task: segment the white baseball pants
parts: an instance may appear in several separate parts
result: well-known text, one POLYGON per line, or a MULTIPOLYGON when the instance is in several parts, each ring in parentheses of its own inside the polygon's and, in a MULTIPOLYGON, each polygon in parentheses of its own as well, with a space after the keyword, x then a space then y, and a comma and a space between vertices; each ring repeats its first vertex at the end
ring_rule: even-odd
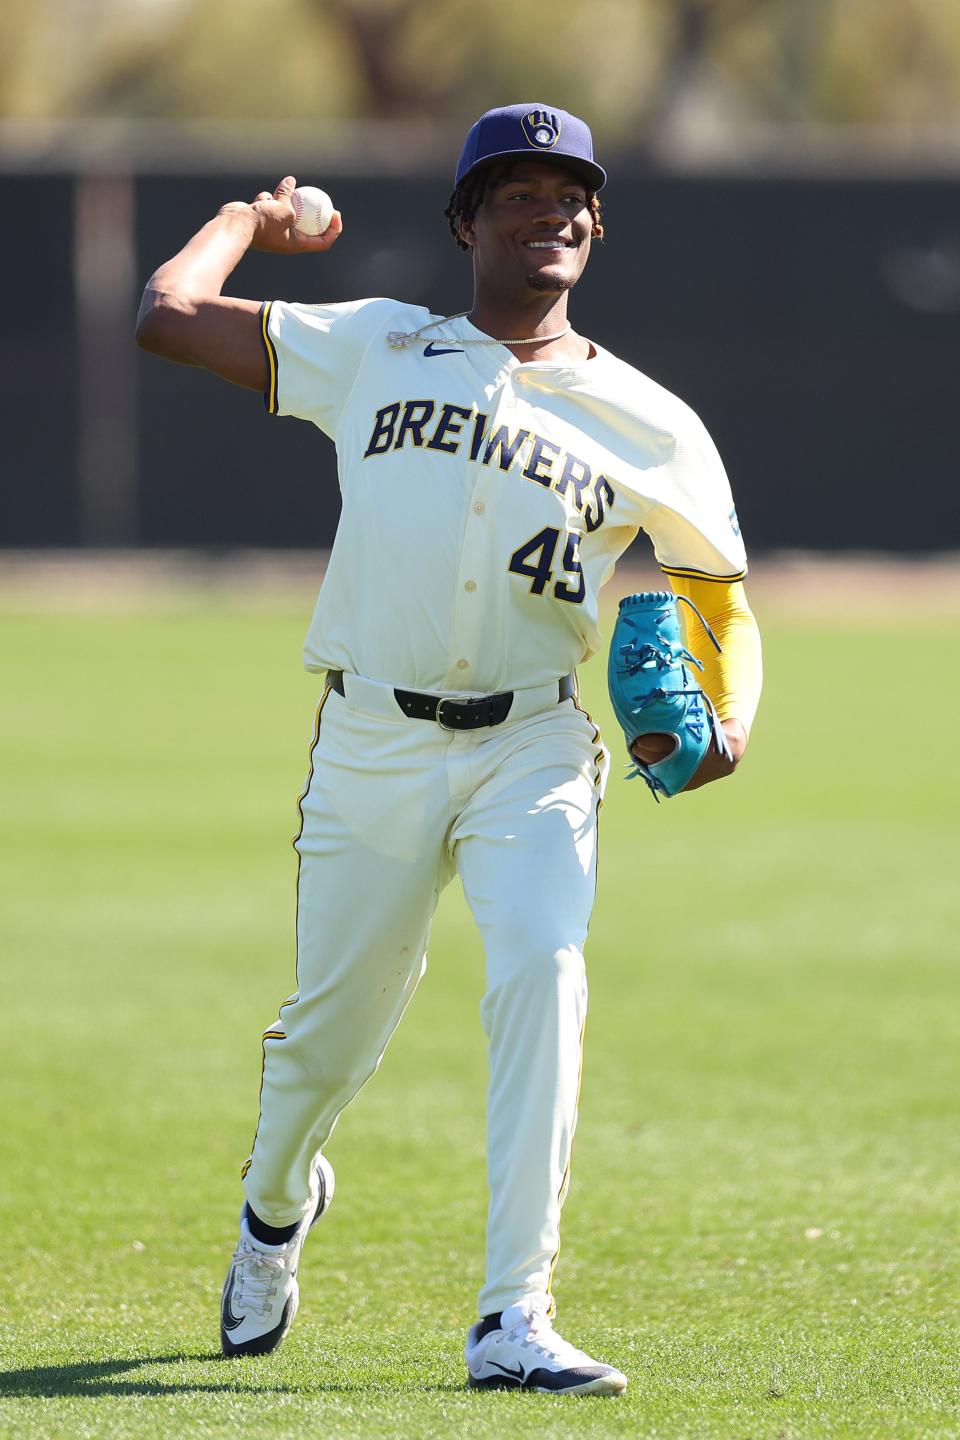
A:
POLYGON ((346 698, 328 689, 320 706, 298 841, 297 991, 265 1034, 260 1117, 252 1155, 244 1169, 246 1198, 260 1219, 277 1226, 295 1222, 309 1210, 314 1161, 344 1108, 374 1071, 426 967, 427 936, 439 894, 456 870, 484 942, 487 988, 480 1013, 489 1044, 487 1270, 478 1313, 493 1314, 529 1296, 553 1305, 550 1288, 576 1118, 587 993, 582 953, 595 893, 598 811, 610 761, 594 724, 571 699, 489 729, 455 732, 401 715, 390 687, 346 675, 346 698))

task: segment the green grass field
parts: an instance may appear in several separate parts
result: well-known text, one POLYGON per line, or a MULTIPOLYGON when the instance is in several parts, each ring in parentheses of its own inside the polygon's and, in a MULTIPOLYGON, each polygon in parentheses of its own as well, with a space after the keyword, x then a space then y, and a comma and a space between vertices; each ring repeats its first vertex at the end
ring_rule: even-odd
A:
MULTIPOLYGON (((318 682, 298 669, 307 606, 263 612, 189 599, 170 610, 0 615, 0 952, 7 1037, 0 1076, 2 1202, 0 1436, 541 1437, 956 1437, 960 1431, 958 1012, 957 763, 948 738, 959 702, 955 624, 875 621, 850 631, 781 618, 765 624, 767 688, 750 755, 736 781, 659 807, 615 765, 604 812, 598 904, 587 957, 592 991, 582 1104, 557 1282, 560 1333, 625 1369, 631 1386, 622 1401, 465 1392, 461 1351, 482 1267, 485 1056, 477 1011, 482 985, 481 953, 458 893, 447 892, 433 933, 431 968, 379 1074, 344 1117, 329 1149, 339 1179, 335 1205, 304 1253, 301 1316, 274 1358, 227 1363, 218 1358, 218 1294, 235 1235, 239 1173, 255 1119, 260 1030, 291 987, 295 809, 318 682)), ((607 716, 599 660, 582 675, 589 706, 607 716)))

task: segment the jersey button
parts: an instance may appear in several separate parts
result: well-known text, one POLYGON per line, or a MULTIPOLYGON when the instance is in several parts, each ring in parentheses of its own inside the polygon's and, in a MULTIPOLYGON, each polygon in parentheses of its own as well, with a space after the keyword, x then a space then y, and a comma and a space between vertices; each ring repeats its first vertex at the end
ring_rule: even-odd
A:
POLYGON ((464 670, 469 668, 469 661, 461 657, 456 663, 459 670, 464 670))
POLYGON ((474 513, 478 515, 482 515, 485 511, 485 504, 482 502, 477 502, 474 506, 474 513))
POLYGON ((476 582, 469 580, 465 582, 464 588, 466 592, 471 593, 475 591, 477 587, 476 582))

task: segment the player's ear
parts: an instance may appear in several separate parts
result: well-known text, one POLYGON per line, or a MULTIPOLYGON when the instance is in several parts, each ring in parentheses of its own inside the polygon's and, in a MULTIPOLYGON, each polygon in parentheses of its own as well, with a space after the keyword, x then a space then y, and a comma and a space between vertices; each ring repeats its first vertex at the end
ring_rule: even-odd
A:
POLYGON ((464 244, 472 248, 475 244, 475 222, 464 217, 460 217, 459 222, 459 235, 464 244))

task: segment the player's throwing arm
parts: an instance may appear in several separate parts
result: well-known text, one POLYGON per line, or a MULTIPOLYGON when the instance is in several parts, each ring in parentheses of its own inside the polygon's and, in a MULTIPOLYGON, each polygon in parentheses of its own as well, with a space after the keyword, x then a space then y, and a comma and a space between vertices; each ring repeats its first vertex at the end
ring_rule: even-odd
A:
POLYGON ((272 192, 260 191, 252 203, 229 202, 178 253, 155 272, 145 288, 137 323, 137 340, 142 348, 176 362, 201 366, 242 387, 263 392, 267 386, 267 364, 260 326, 260 302, 221 295, 224 283, 250 248, 280 254, 320 254, 330 249, 342 231, 342 218, 323 192, 308 186, 298 192, 295 177, 286 175, 272 192))

